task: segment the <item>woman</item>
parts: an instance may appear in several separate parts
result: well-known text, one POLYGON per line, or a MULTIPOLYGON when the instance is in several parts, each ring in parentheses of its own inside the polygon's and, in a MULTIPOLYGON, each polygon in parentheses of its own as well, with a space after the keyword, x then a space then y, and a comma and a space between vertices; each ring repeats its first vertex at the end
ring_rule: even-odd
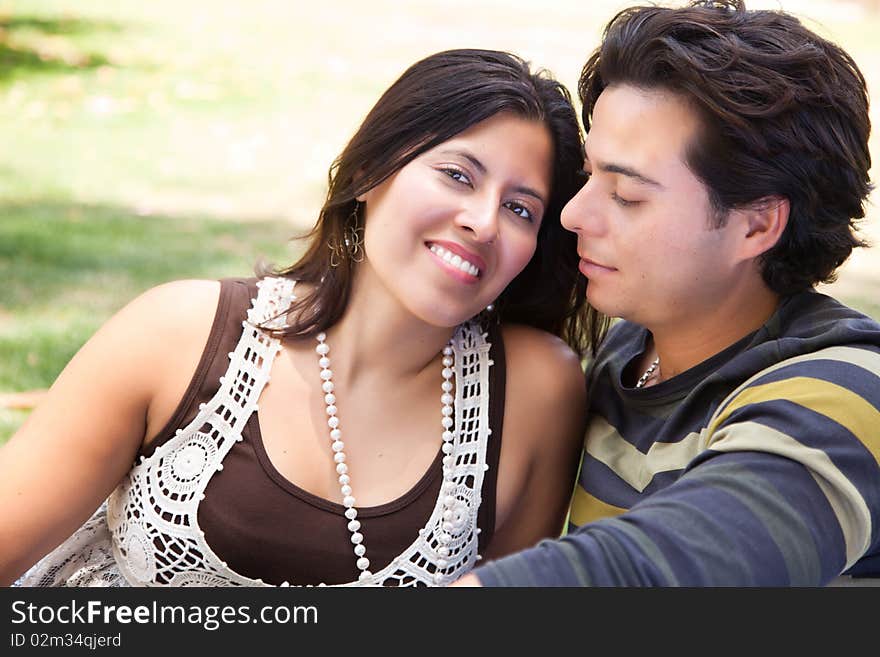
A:
POLYGON ((444 585, 470 569, 478 558, 506 554, 559 532, 572 486, 583 427, 585 403, 580 361, 589 332, 599 330, 578 287, 574 235, 561 230, 558 212, 578 188, 583 162, 581 137, 568 94, 558 83, 505 52, 459 50, 436 54, 415 64, 385 92, 330 170, 330 187, 307 253, 295 265, 257 280, 177 281, 149 290, 110 319, 70 362, 41 405, 0 453, 0 577, 6 584, 63 541, 20 580, 23 585, 137 584, 142 585, 306 584, 444 585))

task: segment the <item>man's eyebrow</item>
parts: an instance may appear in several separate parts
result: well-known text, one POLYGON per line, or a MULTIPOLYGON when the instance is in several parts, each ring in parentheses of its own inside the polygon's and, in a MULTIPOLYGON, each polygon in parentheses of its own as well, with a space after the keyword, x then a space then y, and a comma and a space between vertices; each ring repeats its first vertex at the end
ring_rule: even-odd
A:
MULTIPOLYGON (((481 174, 485 174, 488 170, 485 166, 477 157, 465 150, 450 149, 439 152, 459 156, 469 161, 481 174)), ((538 200, 543 204, 547 204, 544 196, 533 188, 525 186, 517 186, 512 189, 519 193, 531 196, 538 200)))
POLYGON ((663 189, 664 187, 662 184, 640 173, 631 167, 610 163, 601 163, 597 165, 601 171, 624 175, 637 181, 638 182, 663 189))

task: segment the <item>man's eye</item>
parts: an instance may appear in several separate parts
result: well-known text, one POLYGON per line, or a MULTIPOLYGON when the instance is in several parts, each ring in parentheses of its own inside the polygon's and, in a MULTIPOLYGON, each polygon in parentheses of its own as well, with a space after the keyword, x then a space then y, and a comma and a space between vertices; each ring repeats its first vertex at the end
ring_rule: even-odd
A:
POLYGON ((622 207, 628 207, 636 205, 640 202, 638 201, 631 201, 620 197, 615 191, 612 195, 613 200, 617 203, 622 207))

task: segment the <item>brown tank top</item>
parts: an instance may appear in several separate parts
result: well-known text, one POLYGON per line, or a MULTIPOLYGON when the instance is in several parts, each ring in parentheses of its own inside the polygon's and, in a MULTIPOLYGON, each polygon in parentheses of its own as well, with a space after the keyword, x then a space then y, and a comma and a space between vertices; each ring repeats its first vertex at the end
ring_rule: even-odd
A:
MULTIPOLYGON (((272 464, 263 446, 257 411, 250 416, 242 432, 243 440, 236 443, 224 459, 222 473, 209 481, 198 511, 198 522, 214 552, 237 573, 269 583, 336 584, 354 581, 358 575, 343 506, 306 491, 282 476, 272 464)), ((194 418, 200 404, 208 402, 219 390, 219 380, 229 367, 228 353, 233 351, 242 334, 242 322, 257 292, 256 279, 222 279, 220 296, 210 334, 193 377, 172 417, 142 454, 148 456, 194 418)), ((436 457, 419 481, 404 495, 383 505, 358 508, 358 516, 369 539, 371 570, 375 572, 386 566, 413 542, 434 509, 442 480, 442 452, 439 448, 436 457)), ((498 325, 489 328, 490 357, 494 362, 489 373, 489 423, 492 430, 486 451, 488 470, 485 474, 478 517, 480 553, 484 552, 494 532, 498 465, 500 454, 505 394, 506 368, 503 342, 498 325)))

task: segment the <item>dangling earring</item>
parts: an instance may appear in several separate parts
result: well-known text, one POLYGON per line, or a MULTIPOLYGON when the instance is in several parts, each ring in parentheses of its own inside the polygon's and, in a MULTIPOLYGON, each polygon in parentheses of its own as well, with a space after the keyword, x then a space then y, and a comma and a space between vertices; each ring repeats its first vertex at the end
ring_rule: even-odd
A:
POLYGON ((346 248, 349 256, 353 262, 359 263, 363 261, 365 256, 363 248, 364 239, 363 238, 364 229, 359 225, 359 212, 360 202, 356 201, 356 203, 352 213, 350 222, 346 229, 344 239, 346 248))
POLYGON ((343 241, 341 245, 336 238, 331 238, 326 245, 331 251, 330 263, 331 267, 337 267, 343 260, 348 259, 358 263, 362 262, 365 256, 363 248, 363 229, 359 224, 359 212, 360 202, 357 200, 343 233, 343 241))

